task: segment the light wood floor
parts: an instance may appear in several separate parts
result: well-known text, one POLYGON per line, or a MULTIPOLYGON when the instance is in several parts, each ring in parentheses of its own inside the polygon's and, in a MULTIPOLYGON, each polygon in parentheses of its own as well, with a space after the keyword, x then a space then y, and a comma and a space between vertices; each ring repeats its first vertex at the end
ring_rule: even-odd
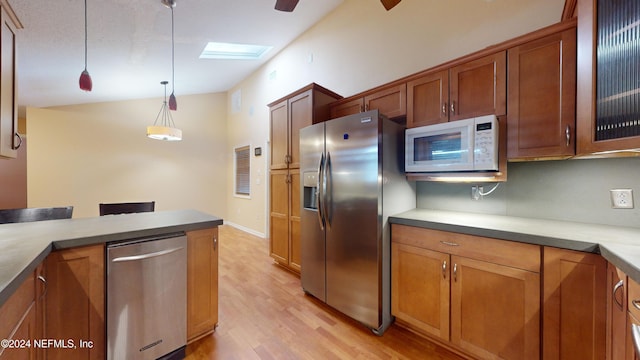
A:
POLYGON ((219 238, 219 326, 215 333, 187 347, 187 359, 395 359, 462 359, 438 346, 428 342, 394 324, 380 338, 358 323, 324 305, 302 291, 299 277, 276 265, 268 255, 268 241, 227 226, 221 226, 219 238))

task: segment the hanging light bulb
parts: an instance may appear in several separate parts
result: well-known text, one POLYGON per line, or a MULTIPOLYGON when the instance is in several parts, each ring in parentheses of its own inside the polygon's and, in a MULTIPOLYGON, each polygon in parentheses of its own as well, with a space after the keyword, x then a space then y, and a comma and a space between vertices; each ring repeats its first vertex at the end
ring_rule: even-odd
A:
POLYGON ((176 97, 174 93, 175 89, 175 67, 174 34, 174 9, 176 5, 175 0, 161 0, 162 4, 167 7, 171 10, 171 35, 172 39, 171 41, 172 47, 171 51, 172 55, 172 92, 169 98, 169 109, 175 111, 177 110, 177 102, 176 97))
POLYGON ((152 139, 168 141, 178 141, 182 140, 182 132, 180 129, 176 128, 171 114, 167 105, 166 85, 168 84, 168 81, 162 81, 161 83, 164 87, 164 101, 154 123, 152 126, 147 126, 147 136, 152 139))
POLYGON ((84 4, 85 38, 85 65, 84 69, 81 74, 79 80, 79 85, 80 89, 89 92, 92 90, 92 80, 90 75, 87 69, 87 0, 84 0, 84 4))

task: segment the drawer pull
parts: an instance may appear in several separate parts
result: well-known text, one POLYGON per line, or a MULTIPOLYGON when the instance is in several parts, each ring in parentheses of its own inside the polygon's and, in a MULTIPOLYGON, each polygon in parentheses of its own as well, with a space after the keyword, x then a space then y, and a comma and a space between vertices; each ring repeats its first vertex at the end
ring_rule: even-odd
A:
POLYGON ((636 309, 640 310, 640 300, 636 299, 634 300, 632 300, 632 304, 636 309))
POLYGON ((460 246, 459 244, 452 242, 444 241, 440 241, 440 243, 441 243, 448 246, 460 246))
POLYGON ((612 294, 613 299, 616 304, 622 311, 623 307, 623 306, 622 302, 618 301, 617 297, 616 296, 617 291, 623 287, 625 281, 621 280, 614 286, 612 294))
POLYGON ((447 264, 446 259, 444 262, 443 260, 442 271, 443 279, 446 279, 446 270, 447 264))

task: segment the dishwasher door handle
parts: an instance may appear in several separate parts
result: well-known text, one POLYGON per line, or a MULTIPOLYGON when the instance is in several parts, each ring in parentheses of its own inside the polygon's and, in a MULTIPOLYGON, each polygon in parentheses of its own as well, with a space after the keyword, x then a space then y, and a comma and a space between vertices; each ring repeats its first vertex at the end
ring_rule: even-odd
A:
POLYGON ((183 249, 183 247, 177 247, 179 248, 174 248, 161 251, 143 254, 130 256, 118 257, 111 260, 113 262, 119 262, 134 261, 146 259, 165 255, 176 252, 183 249))

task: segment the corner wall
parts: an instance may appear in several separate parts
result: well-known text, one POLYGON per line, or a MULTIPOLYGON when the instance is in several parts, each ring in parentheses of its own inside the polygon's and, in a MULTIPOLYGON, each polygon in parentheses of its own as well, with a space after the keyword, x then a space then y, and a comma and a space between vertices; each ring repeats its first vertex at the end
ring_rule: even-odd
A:
POLYGON ((28 108, 26 113, 29 142, 27 166, 28 207, 74 206, 74 217, 98 216, 98 204, 102 202, 117 202, 156 201, 156 211, 189 208, 226 218, 226 198, 227 180, 223 173, 228 163, 226 118, 226 93, 179 96, 180 110, 172 113, 175 123, 183 132, 183 140, 179 142, 164 142, 146 138, 146 126, 153 124, 163 99, 153 99, 100 103, 44 109, 28 108))

